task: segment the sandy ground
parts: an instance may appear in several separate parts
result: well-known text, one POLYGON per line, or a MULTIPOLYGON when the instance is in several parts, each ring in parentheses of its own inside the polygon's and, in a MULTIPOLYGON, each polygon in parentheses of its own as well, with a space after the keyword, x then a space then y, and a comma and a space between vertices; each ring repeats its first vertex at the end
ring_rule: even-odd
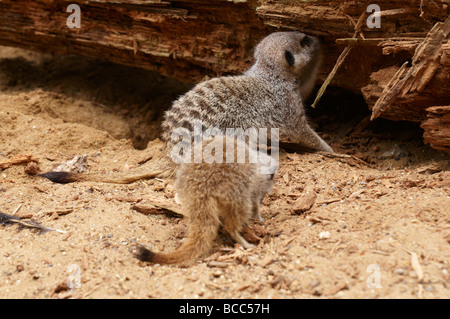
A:
MULTIPOLYGON (((119 185, 83 182, 61 185, 25 173, 23 164, 0 170, 0 211, 11 214, 18 208, 17 215, 67 233, 52 231, 44 233, 14 225, 0 225, 0 298, 450 298, 450 179, 448 155, 437 152, 422 144, 418 126, 380 120, 372 123, 362 120, 367 112, 358 97, 331 89, 318 110, 309 110, 318 131, 339 152, 349 156, 332 158, 312 153, 282 152, 274 192, 265 198, 262 213, 266 223, 262 226, 252 223, 251 228, 261 239, 253 249, 244 250, 222 235, 208 258, 188 268, 145 264, 132 257, 135 244, 143 244, 157 251, 172 251, 186 235, 186 222, 182 217, 165 214, 143 214, 131 208, 154 197, 173 202, 173 187, 166 180, 141 181, 128 185, 119 185), (313 199, 312 208, 300 208, 305 196, 313 199)), ((190 87, 144 71, 76 57, 52 57, 22 50, 0 47, 0 163, 22 154, 30 154, 37 158, 40 171, 47 171, 77 155, 87 155, 88 172, 126 171, 138 166, 139 162, 161 151, 162 144, 157 138, 161 115, 173 99, 190 87)))

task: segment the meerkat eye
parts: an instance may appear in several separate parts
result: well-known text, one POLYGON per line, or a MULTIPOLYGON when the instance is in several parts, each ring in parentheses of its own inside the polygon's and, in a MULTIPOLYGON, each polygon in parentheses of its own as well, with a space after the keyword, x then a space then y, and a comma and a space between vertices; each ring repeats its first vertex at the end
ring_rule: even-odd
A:
POLYGON ((284 56, 285 54, 285 58, 289 66, 293 66, 295 63, 295 59, 293 55, 290 51, 286 50, 284 56))
POLYGON ((305 35, 303 39, 300 42, 300 44, 302 47, 309 46, 312 44, 312 40, 309 36, 305 35))

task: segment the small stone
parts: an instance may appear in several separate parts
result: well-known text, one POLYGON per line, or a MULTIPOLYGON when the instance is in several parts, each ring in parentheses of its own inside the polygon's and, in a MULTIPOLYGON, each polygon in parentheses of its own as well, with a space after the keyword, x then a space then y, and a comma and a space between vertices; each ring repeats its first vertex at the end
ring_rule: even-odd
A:
POLYGON ((319 233, 319 238, 322 239, 329 239, 331 236, 330 232, 326 231, 323 231, 319 233))
POLYGON ((429 292, 434 292, 435 290, 434 286, 430 285, 428 286, 427 286, 425 290, 429 292))
POLYGON ((400 268, 398 269, 397 270, 396 268, 395 273, 400 275, 404 275, 404 270, 400 268))

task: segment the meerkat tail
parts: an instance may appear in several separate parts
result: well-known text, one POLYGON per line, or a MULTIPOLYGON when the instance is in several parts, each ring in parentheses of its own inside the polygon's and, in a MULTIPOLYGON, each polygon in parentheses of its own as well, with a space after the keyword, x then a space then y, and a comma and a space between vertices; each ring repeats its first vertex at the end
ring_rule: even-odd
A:
POLYGON ((197 208, 201 208, 198 211, 192 212, 189 222, 189 232, 186 240, 180 248, 170 253, 165 254, 153 252, 142 246, 138 246, 135 257, 142 261, 149 262, 155 264, 190 264, 194 262, 200 257, 206 254, 212 249, 214 241, 218 233, 220 222, 218 215, 218 210, 219 208, 215 200, 205 199, 202 205, 199 200, 197 208))
POLYGON ((150 172, 132 175, 118 176, 108 176, 96 174, 88 174, 65 172, 57 172, 53 171, 41 174, 37 175, 46 178, 55 183, 65 184, 68 183, 84 181, 99 182, 109 183, 124 184, 129 184, 136 181, 141 180, 154 178, 162 175, 163 171, 158 170, 150 172))

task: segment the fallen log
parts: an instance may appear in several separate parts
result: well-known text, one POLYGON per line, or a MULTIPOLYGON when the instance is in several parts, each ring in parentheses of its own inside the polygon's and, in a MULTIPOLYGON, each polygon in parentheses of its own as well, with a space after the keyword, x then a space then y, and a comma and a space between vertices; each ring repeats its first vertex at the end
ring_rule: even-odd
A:
MULTIPOLYGON (((232 1, 218 0, 204 1, 188 0, 176 1, 66 0, 2 0, 0 4, 0 44, 59 54, 75 54, 104 59, 119 63, 157 71, 164 75, 186 81, 197 82, 208 76, 239 73, 248 68, 252 61, 252 50, 255 44, 268 33, 279 30, 297 30, 324 37, 325 64, 321 77, 326 78, 342 48, 335 43, 336 39, 353 37, 353 24, 367 8, 367 3, 347 0, 317 1, 268 1, 246 0, 232 1), (67 23, 71 13, 66 11, 70 4, 78 4, 80 8, 80 28, 69 28, 67 23)), ((424 38, 434 23, 445 19, 450 12, 448 0, 429 0, 422 3, 400 0, 380 0, 376 3, 386 12, 392 13, 381 17, 381 28, 370 28, 365 25, 361 31, 368 37, 385 39, 396 38, 424 38)), ((340 70, 332 84, 358 92, 369 80, 369 75, 383 66, 396 65, 404 59, 393 55, 385 56, 379 46, 375 50, 358 46, 347 60, 345 67, 340 70)))
POLYGON ((421 43, 417 47, 411 63, 406 62, 398 69, 384 89, 372 109, 372 119, 376 118, 384 113, 386 118, 390 117, 396 120, 420 121, 424 119, 426 114, 427 101, 422 100, 425 98, 430 102, 443 103, 450 101, 450 67, 444 65, 448 59, 447 53, 449 52, 450 42, 446 40, 450 33, 450 15, 444 23, 437 23, 429 33, 426 39, 421 43), (440 61, 444 58, 444 64, 440 61), (400 99, 399 103, 393 103, 400 99), (434 84, 430 82, 434 79, 434 84))

